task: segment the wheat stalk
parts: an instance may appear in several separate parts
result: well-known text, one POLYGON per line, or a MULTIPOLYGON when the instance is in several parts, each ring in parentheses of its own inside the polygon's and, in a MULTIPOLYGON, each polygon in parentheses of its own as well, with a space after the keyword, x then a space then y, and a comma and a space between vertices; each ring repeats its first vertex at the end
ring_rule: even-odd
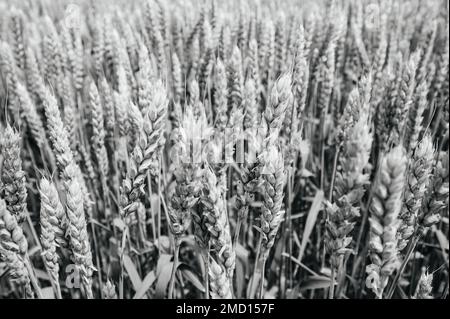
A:
MULTIPOLYGON (((327 223, 326 242, 327 249, 330 254, 332 270, 340 276, 343 269, 344 258, 347 253, 352 251, 348 247, 352 241, 351 233, 354 227, 356 218, 359 217, 359 213, 360 209, 359 205, 365 191, 365 186, 369 183, 370 173, 370 166, 369 161, 372 141, 372 137, 367 122, 367 115, 360 118, 350 129, 344 141, 343 151, 339 161, 340 170, 336 175, 334 200, 333 203, 327 202, 325 207, 328 215, 327 223)), ((334 287, 333 282, 330 291, 331 298, 334 287)))

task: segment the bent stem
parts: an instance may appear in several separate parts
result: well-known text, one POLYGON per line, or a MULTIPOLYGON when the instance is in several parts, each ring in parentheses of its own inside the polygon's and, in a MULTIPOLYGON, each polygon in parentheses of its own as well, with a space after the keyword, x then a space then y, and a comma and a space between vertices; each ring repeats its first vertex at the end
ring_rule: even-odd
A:
POLYGON ((173 294, 175 282, 176 272, 178 264, 178 258, 180 246, 180 238, 177 236, 175 236, 174 241, 174 249, 175 247, 174 256, 173 267, 172 269, 170 281, 169 286, 168 298, 171 299, 173 299, 173 294))

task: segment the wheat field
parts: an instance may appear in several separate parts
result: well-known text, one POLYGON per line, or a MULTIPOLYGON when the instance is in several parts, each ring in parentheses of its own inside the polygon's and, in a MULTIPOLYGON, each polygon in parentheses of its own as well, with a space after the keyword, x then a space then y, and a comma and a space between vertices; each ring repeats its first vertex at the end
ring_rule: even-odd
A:
POLYGON ((391 0, 249 1, 140 0, 136 1, 42 0, 13 1, 0 0, 0 298, 97 299, 186 299, 190 298, 241 299, 447 299, 449 287, 449 68, 449 20, 448 1, 391 0))

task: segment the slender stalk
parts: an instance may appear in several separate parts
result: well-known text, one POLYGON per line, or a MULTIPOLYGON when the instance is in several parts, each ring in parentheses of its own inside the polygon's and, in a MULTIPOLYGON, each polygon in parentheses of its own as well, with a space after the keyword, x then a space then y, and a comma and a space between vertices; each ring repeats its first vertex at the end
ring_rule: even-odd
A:
POLYGON ((152 198, 152 194, 151 177, 149 172, 147 175, 148 192, 151 206, 150 209, 152 224, 152 233, 154 242, 156 242, 157 238, 156 231, 155 208, 153 204, 151 198, 152 198))
POLYGON ((325 157, 324 137, 324 120, 323 115, 321 115, 320 124, 319 123, 320 137, 319 136, 320 144, 320 180, 319 184, 321 189, 323 190, 325 177, 325 161, 324 157, 325 157))
POLYGON ((83 285, 83 286, 85 294, 86 294, 86 298, 89 299, 93 299, 93 295, 92 288, 90 285, 86 284, 83 285))
POLYGON ((30 228, 31 233, 35 243, 38 248, 39 251, 42 251, 42 249, 39 238, 36 231, 34 227, 29 213, 27 211, 26 214, 26 219, 28 224, 30 228))
MULTIPOLYGON (((161 221, 161 201, 160 196, 158 196, 157 201, 157 208, 158 226, 158 247, 160 250, 161 246, 160 246, 161 244, 161 221)), ((157 185, 158 193, 162 192, 161 191, 161 174, 158 174, 157 185)), ((161 166, 161 159, 159 163, 161 166)), ((159 167, 161 167, 160 165, 159 167)))
POLYGON ((445 285, 445 288, 443 293, 441 297, 441 299, 446 299, 448 298, 449 286, 449 282, 447 281, 445 285))
MULTIPOLYGON (((205 271, 204 277, 205 279, 205 299, 210 299, 209 292, 209 253, 208 253, 210 250, 208 247, 208 251, 204 252, 202 255, 204 263, 205 271)), ((210 245, 210 243, 207 244, 210 245)))
POLYGON ((52 282, 52 286, 54 287, 54 291, 56 296, 56 299, 62 299, 62 295, 60 286, 59 282, 52 282))
POLYGON ((334 267, 331 267, 331 273, 330 282, 329 295, 329 299, 334 299, 334 295, 335 277, 335 271, 334 267))
POLYGON ((25 261, 25 265, 27 269, 30 279, 31 283, 38 298, 39 299, 44 299, 36 277, 30 260, 28 256, 26 256, 25 261))
POLYGON ((342 286, 345 284, 346 272, 346 266, 347 258, 344 258, 344 256, 340 256, 339 263, 339 267, 337 273, 337 281, 335 290, 336 292, 335 294, 339 300, 341 297, 342 286))
POLYGON ((407 252, 406 251, 405 257, 393 280, 386 297, 387 299, 391 299, 395 291, 396 286, 405 268, 411 257, 414 250, 422 235, 421 233, 416 230, 416 233, 411 241, 410 241, 407 252))
POLYGON ((264 299, 264 282, 265 270, 266 258, 263 258, 261 262, 261 274, 260 287, 260 291, 259 295, 260 299, 264 299))
POLYGON ((236 225, 234 236, 233 243, 233 247, 236 247, 238 243, 239 239, 240 228, 241 228, 242 223, 242 219, 240 218, 238 218, 236 225))
POLYGON ((96 232, 94 223, 90 220, 89 222, 91 227, 92 235, 93 238, 95 255, 97 268, 99 269, 98 274, 98 279, 100 291, 100 296, 102 300, 103 298, 103 291, 102 272, 100 262, 101 258, 100 257, 100 249, 98 249, 98 245, 96 232))
POLYGON ((126 226, 123 232, 122 237, 120 253, 119 258, 120 266, 119 285, 119 299, 123 299, 124 295, 124 255, 126 240, 128 231, 128 227, 126 226))
POLYGON ((169 286, 168 297, 169 299, 173 299, 173 294, 175 283, 176 276, 176 272, 178 265, 179 254, 180 244, 180 239, 177 235, 174 239, 174 250, 175 248, 174 255, 173 266, 170 279, 169 286))
POLYGON ((261 248, 262 242, 262 237, 261 235, 258 244, 255 260, 253 275, 249 283, 250 289, 249 291, 252 292, 254 289, 254 279, 255 275, 257 272, 259 260, 261 248))
POLYGON ((335 181, 336 172, 340 149, 341 148, 337 147, 334 158, 333 163, 333 170, 332 172, 330 186, 328 199, 331 203, 332 201, 333 193, 335 181))
MULTIPOLYGON (((288 185, 288 198, 287 221, 287 228, 286 235, 288 239, 288 246, 289 256, 291 257, 293 253, 292 248, 293 250, 292 238, 291 234, 292 228, 292 211, 293 193, 294 175, 292 169, 290 169, 289 168, 287 177, 288 185)), ((289 259, 288 263, 288 267, 289 281, 290 288, 292 288, 293 283, 293 279, 292 264, 289 259)))

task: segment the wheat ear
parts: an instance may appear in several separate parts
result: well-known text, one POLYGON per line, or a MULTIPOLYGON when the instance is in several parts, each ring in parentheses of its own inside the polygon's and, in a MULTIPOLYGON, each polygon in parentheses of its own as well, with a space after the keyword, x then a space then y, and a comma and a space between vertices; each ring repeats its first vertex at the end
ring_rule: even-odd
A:
POLYGON ((5 130, 4 135, 0 141, 1 151, 4 157, 3 162, 3 168, 1 172, 1 176, 2 186, 0 190, 4 197, 8 209, 12 215, 16 218, 19 223, 25 221, 27 212, 26 207, 26 203, 27 195, 25 173, 22 169, 22 161, 20 155, 21 150, 20 146, 21 140, 21 136, 8 125, 5 130))
MULTIPOLYGON (((369 161, 372 142, 372 138, 367 121, 367 116, 364 116, 350 129, 344 141, 343 150, 339 161, 340 170, 336 173, 335 190, 334 199, 333 203, 327 202, 325 206, 328 215, 326 227, 326 246, 327 250, 330 254, 332 270, 340 276, 339 271, 343 269, 344 255, 352 251, 348 247, 352 241, 351 233, 354 227, 355 221, 359 214, 360 209, 359 204, 365 192, 365 188, 369 182, 370 176, 370 166, 369 161)), ((330 293, 335 288, 331 287, 330 293)))
POLYGON ((58 193, 55 186, 48 180, 42 177, 40 184, 41 209, 40 214, 41 236, 42 254, 45 265, 51 277, 52 286, 54 287, 57 298, 61 300, 61 292, 59 282, 59 257, 57 251, 58 239, 63 231, 61 227, 61 220, 65 215, 64 209, 59 199, 58 193))
POLYGON ((0 197, 0 257, 8 266, 11 270, 12 277, 17 280, 17 282, 25 288, 25 294, 27 298, 33 298, 34 294, 31 286, 30 275, 25 264, 27 256, 28 244, 22 229, 18 224, 16 219, 8 210, 5 201, 0 197))
POLYGON ((384 156, 381 161, 377 177, 375 182, 372 200, 369 208, 371 216, 370 219, 370 239, 369 244, 370 256, 372 263, 365 268, 368 275, 366 282, 367 287, 371 289, 380 300, 383 296, 383 292, 388 282, 389 277, 399 265, 398 259, 396 235, 399 222, 398 217, 402 203, 402 196, 405 183, 406 157, 404 150, 400 147, 396 147, 384 156))
POLYGON ((93 298, 92 289, 92 278, 93 270, 92 255, 85 217, 84 207, 85 195, 84 186, 79 182, 82 178, 79 166, 75 163, 72 152, 69 145, 69 141, 66 130, 61 119, 60 113, 55 98, 47 91, 44 103, 44 107, 47 119, 47 126, 58 166, 66 195, 66 199, 68 223, 68 231, 73 258, 75 264, 81 276, 87 298, 93 298))
POLYGON ((131 156, 131 166, 129 175, 123 182, 122 203, 125 216, 137 211, 137 202, 143 194, 143 186, 147 178, 147 174, 157 175, 158 164, 161 154, 162 148, 165 142, 164 133, 168 102, 165 91, 160 81, 155 86, 152 104, 148 107, 142 110, 144 121, 142 129, 140 133, 139 138, 131 156))

